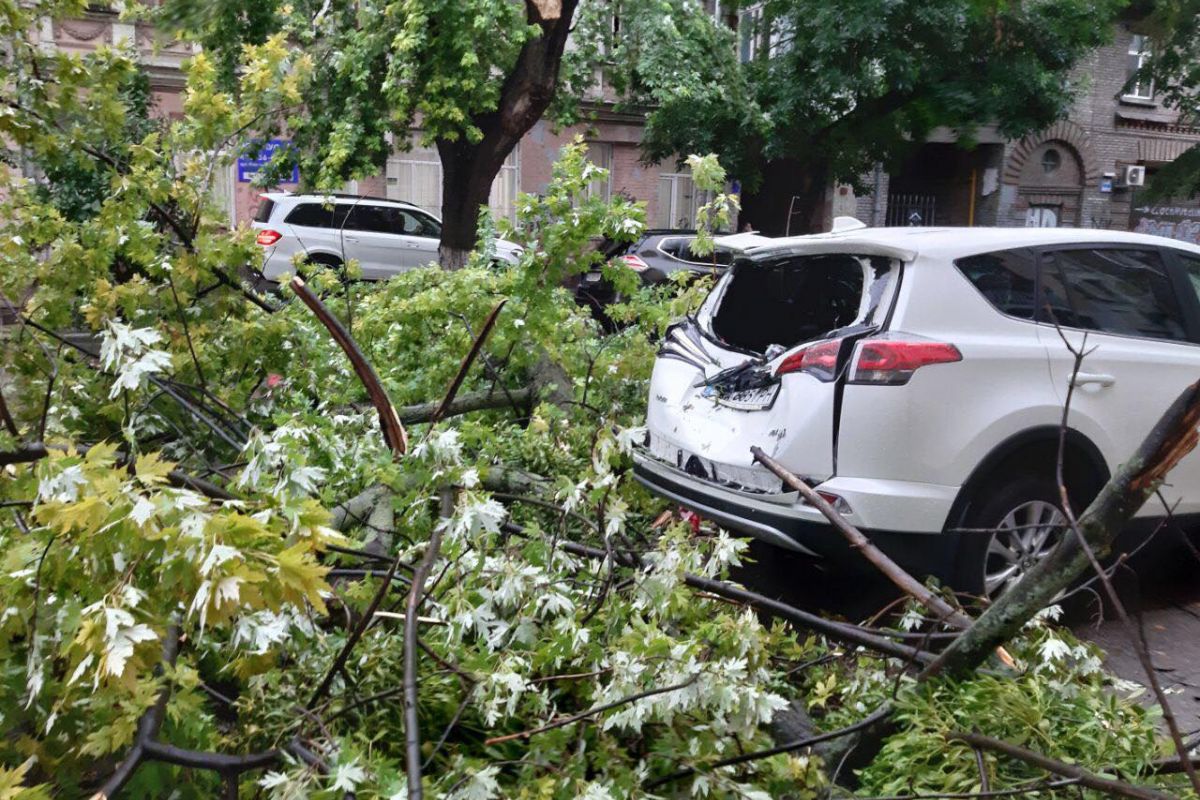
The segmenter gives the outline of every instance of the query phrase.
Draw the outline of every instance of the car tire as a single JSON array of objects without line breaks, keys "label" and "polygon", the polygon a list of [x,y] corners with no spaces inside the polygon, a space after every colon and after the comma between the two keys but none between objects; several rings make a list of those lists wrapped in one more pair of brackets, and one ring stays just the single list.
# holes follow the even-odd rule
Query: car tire
[{"label": "car tire", "polygon": [[960,537],[952,587],[958,591],[993,600],[1009,589],[1035,564],[1050,552],[1067,530],[1057,483],[1051,478],[1025,474],[1007,476],[988,489],[971,505],[963,516],[956,534]]}]

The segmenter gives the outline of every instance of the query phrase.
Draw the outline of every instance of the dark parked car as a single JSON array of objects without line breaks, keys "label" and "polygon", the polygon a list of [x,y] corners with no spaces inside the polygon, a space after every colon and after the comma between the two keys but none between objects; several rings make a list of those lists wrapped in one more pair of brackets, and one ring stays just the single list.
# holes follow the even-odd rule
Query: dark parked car
[{"label": "dark parked car", "polygon": [[[693,275],[722,275],[732,262],[731,251],[718,247],[708,256],[700,256],[692,252],[691,247],[697,235],[696,230],[677,230],[659,229],[646,231],[641,238],[629,244],[605,239],[598,247],[607,260],[620,259],[639,275],[644,285],[653,285],[666,281],[675,273],[683,269]],[[576,299],[580,304],[592,307],[593,313],[602,314],[604,307],[618,299],[616,291],[597,269],[582,276],[576,289]]]}]

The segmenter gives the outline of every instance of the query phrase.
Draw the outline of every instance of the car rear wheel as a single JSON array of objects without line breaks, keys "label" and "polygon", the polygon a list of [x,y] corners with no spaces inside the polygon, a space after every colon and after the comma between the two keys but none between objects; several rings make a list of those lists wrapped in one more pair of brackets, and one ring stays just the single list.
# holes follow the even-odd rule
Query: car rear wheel
[{"label": "car rear wheel", "polygon": [[1057,489],[1052,481],[1028,477],[1009,478],[964,515],[954,589],[994,600],[1010,589],[1057,545],[1067,528],[1067,519],[1061,507]]}]

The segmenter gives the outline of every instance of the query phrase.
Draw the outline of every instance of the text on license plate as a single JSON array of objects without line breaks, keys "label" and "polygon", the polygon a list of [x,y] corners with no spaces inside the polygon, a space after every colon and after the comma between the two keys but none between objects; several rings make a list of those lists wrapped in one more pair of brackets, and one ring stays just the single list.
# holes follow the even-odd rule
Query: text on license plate
[{"label": "text on license plate", "polygon": [[739,410],[765,410],[771,408],[777,397],[780,390],[780,384],[776,383],[766,387],[732,392],[724,395],[717,393],[714,397],[717,403]]}]

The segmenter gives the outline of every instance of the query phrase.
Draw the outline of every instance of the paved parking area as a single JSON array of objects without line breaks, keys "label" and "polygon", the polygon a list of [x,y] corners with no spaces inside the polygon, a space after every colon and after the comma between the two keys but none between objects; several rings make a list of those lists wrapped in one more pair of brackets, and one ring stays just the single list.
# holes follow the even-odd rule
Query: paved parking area
[{"label": "paved parking area", "polygon": [[[1150,655],[1160,683],[1168,695],[1171,708],[1185,737],[1200,733],[1200,565],[1188,551],[1181,549],[1166,553],[1140,568],[1138,580],[1127,579],[1117,582],[1129,610],[1139,608]],[[1124,678],[1147,686],[1146,675],[1125,628],[1116,618],[1110,614],[1101,620],[1095,618],[1076,621],[1073,627],[1078,635],[1096,643],[1107,653],[1107,667]],[[1153,694],[1147,689],[1143,702],[1154,703]],[[1090,613],[1094,614],[1096,605],[1093,601]]]},{"label": "paved parking area", "polygon": [[[1152,660],[1185,737],[1200,733],[1200,562],[1180,544],[1166,542],[1134,563],[1136,571],[1119,574],[1116,584],[1130,611],[1140,610]],[[733,577],[760,592],[806,609],[858,620],[866,618],[897,596],[896,590],[881,577],[869,574],[847,575],[823,569],[819,563],[808,561],[755,542],[749,555],[757,560]],[[1107,608],[1101,614],[1095,597],[1084,594],[1066,604],[1064,620],[1080,637],[1094,642],[1107,652],[1107,666],[1124,679],[1147,685],[1144,671],[1123,626]],[[1149,689],[1143,696],[1143,702],[1155,702]]]}]

